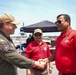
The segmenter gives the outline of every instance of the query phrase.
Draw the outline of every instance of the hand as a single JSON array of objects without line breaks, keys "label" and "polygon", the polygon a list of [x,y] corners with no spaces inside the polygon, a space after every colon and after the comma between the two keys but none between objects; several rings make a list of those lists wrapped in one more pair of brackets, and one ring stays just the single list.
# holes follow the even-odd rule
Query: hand
[{"label": "hand", "polygon": [[49,62],[48,58],[46,58],[41,61],[43,61],[47,63]]},{"label": "hand", "polygon": [[44,69],[44,68],[46,64],[45,62],[41,61],[35,61],[35,65],[33,66],[36,66],[40,68]]},{"label": "hand", "polygon": [[52,72],[52,68],[49,68],[45,70],[42,74],[44,75],[49,73],[50,75]]},{"label": "hand", "polygon": [[53,67],[49,67],[49,73],[52,73]]}]

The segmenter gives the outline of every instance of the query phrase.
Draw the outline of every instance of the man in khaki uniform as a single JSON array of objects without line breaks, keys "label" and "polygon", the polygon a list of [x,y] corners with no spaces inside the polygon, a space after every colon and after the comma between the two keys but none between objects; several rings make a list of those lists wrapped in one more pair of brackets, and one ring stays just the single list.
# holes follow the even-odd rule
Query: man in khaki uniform
[{"label": "man in khaki uniform", "polygon": [[17,75],[17,67],[22,68],[30,68],[35,65],[35,66],[39,66],[40,67],[41,65],[41,69],[44,65],[45,64],[41,64],[37,61],[34,61],[27,58],[23,56],[17,52],[13,43],[10,37],[11,34],[14,34],[14,32],[17,27],[16,25],[20,23],[19,22],[15,20],[15,19],[12,15],[8,14],[3,14],[5,15],[0,16],[0,75]]}]

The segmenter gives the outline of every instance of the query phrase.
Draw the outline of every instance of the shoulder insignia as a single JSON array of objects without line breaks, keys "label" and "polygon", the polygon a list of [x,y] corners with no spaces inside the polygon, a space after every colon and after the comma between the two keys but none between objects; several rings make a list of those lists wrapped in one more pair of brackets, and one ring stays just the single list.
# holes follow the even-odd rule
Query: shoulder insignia
[{"label": "shoulder insignia", "polygon": [[3,45],[3,49],[6,53],[9,49],[9,45],[5,44],[7,45]]}]

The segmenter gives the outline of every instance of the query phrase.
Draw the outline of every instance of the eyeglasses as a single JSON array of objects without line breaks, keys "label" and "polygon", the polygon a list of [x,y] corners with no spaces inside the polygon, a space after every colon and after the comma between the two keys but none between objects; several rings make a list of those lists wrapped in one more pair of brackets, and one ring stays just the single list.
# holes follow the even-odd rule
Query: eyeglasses
[{"label": "eyeglasses", "polygon": [[60,25],[62,21],[60,20],[59,20],[55,22],[55,24],[59,23]]},{"label": "eyeglasses", "polygon": [[38,33],[36,34],[34,35],[36,36],[41,36],[43,34]]}]

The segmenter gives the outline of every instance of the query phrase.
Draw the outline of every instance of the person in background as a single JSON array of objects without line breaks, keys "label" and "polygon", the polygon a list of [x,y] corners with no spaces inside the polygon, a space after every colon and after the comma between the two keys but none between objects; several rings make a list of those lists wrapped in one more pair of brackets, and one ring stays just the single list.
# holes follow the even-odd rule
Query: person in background
[{"label": "person in background", "polygon": [[50,50],[52,54],[55,52],[56,44],[56,39],[54,38],[52,39],[51,40],[51,45]]},{"label": "person in background", "polygon": [[34,41],[34,37],[33,36],[34,34],[32,32],[31,41],[31,42]]},{"label": "person in background", "polygon": [[76,30],[73,30],[71,27],[71,20],[69,15],[67,14],[61,14],[57,16],[57,21],[55,22],[58,29],[61,33],[59,37],[57,38],[56,43],[56,49],[54,55],[49,57],[49,58],[44,59],[43,61],[47,62],[51,62],[51,61],[55,60],[56,66],[59,72],[59,74],[57,75],[76,75]]},{"label": "person in background", "polygon": [[31,41],[31,33],[26,40],[26,44],[28,45]]},{"label": "person in background", "polygon": [[[51,56],[50,49],[48,45],[44,42],[43,43],[42,37],[43,35],[42,30],[37,28],[37,29],[34,30],[33,38],[34,36],[34,41],[27,45],[29,46],[26,47],[25,56],[26,57],[33,60],[37,61],[41,61],[41,60],[50,56]],[[44,69],[38,68],[37,66],[33,66],[32,68],[26,70],[26,75],[47,75],[47,73],[45,73],[47,68],[47,65],[45,65]],[[51,68],[50,71],[51,73]],[[51,65],[51,64],[50,63],[50,65]]]},{"label": "person in background", "polygon": [[22,68],[31,68],[32,66],[36,66],[40,67],[41,66],[43,68],[45,64],[41,64],[40,62],[29,59],[20,54],[16,51],[15,46],[13,42],[10,37],[11,34],[14,34],[15,30],[17,27],[17,26],[20,22],[17,21],[12,15],[8,14],[2,14],[4,15],[0,16],[0,75],[18,75],[17,72],[17,67]]},{"label": "person in background", "polygon": [[30,35],[29,36],[26,40],[26,43],[27,45],[34,40],[33,35],[34,34]]}]

